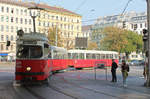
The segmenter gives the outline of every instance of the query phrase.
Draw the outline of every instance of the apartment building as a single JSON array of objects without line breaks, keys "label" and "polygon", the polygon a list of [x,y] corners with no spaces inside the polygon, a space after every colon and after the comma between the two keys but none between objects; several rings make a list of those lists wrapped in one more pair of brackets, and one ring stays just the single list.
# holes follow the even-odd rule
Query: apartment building
[{"label": "apartment building", "polygon": [[[75,41],[75,37],[77,37],[81,35],[81,16],[66,9],[57,7],[53,7],[43,3],[37,4],[34,2],[24,2],[20,0],[0,0],[0,60],[6,59],[7,58],[12,59],[10,58],[14,59],[15,57],[16,48],[17,30],[22,29],[23,29],[24,32],[28,33],[33,32],[33,24],[32,19],[30,15],[29,7],[38,7],[46,9],[47,10],[41,11],[40,12],[40,17],[39,15],[36,19],[36,28],[37,32],[43,33],[47,34],[48,28],[53,26],[57,26],[60,29],[64,47],[71,46],[70,48],[74,48]],[[11,44],[9,48],[8,46],[7,48],[6,43],[9,39],[11,42]],[[34,13],[38,13],[37,11]]]},{"label": "apartment building", "polygon": [[[99,17],[96,22],[92,27],[93,32],[92,33],[91,40],[96,42],[98,44],[99,48],[101,47],[100,44],[99,40],[100,41],[101,38],[102,40],[103,36],[102,34],[101,34],[104,28],[110,26],[114,26],[123,28],[129,30],[137,32],[139,34],[143,34],[142,31],[143,29],[147,29],[147,16],[146,12],[138,13],[137,13],[133,11],[126,13],[124,15],[118,14],[120,15],[113,15],[109,16]],[[138,54],[134,52],[135,53],[131,53],[129,56],[130,59],[142,59],[141,57],[143,56],[141,52],[141,54]]]}]

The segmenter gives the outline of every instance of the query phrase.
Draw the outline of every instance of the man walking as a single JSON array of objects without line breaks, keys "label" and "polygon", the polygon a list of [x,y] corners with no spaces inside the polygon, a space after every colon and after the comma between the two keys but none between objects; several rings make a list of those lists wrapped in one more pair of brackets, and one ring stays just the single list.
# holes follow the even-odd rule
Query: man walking
[{"label": "man walking", "polygon": [[117,63],[113,60],[115,59],[112,59],[112,65],[111,69],[112,75],[112,82],[117,82],[116,71],[116,70],[118,67]]}]

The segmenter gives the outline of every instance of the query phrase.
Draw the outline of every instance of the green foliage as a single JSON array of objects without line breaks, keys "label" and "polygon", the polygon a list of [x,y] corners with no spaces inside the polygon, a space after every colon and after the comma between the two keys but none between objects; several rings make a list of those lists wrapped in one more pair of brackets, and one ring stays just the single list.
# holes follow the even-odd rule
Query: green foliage
[{"label": "green foliage", "polygon": [[94,42],[88,41],[88,48],[86,49],[90,50],[94,50],[98,49],[98,45]]},{"label": "green foliage", "polygon": [[47,36],[49,40],[49,44],[55,46],[56,38],[56,30],[57,32],[57,45],[60,47],[64,46],[63,45],[61,37],[60,31],[56,26],[54,27],[50,27],[48,31],[48,36]]},{"label": "green foliage", "polygon": [[104,28],[103,32],[104,38],[100,41],[102,49],[107,50],[118,51],[116,52],[122,53],[126,53],[127,55],[131,53],[132,52],[136,51],[138,52],[142,51],[143,42],[142,41],[142,36],[137,34],[136,32],[131,32],[133,31],[126,30],[116,27],[108,27]]}]

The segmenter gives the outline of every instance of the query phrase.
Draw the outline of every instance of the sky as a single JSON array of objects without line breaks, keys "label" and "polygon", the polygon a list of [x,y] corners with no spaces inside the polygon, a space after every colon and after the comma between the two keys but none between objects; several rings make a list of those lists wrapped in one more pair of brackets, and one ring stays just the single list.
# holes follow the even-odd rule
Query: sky
[{"label": "sky", "polygon": [[[129,0],[36,0],[36,2],[42,2],[46,3],[51,6],[59,6],[74,12],[81,15],[82,17],[83,25],[91,24],[95,21],[89,21],[87,20],[96,19],[101,16],[101,17],[104,16],[108,16],[120,14],[122,13],[128,1]],[[147,10],[146,4],[146,0],[131,0],[131,1],[127,7],[125,11],[125,12],[134,11],[139,12],[143,12]]]}]

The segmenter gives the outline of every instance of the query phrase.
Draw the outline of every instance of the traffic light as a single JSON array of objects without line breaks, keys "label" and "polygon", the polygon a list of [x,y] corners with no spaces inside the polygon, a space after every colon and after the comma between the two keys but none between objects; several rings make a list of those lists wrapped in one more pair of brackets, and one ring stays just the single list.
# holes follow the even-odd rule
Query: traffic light
[{"label": "traffic light", "polygon": [[6,46],[10,46],[10,41],[7,41],[7,42]]},{"label": "traffic light", "polygon": [[138,29],[137,28],[137,24],[134,24],[134,30]]},{"label": "traffic light", "polygon": [[144,42],[148,40],[148,30],[147,29],[143,29],[143,40]]},{"label": "traffic light", "polygon": [[126,21],[123,21],[123,28],[126,28]]}]

